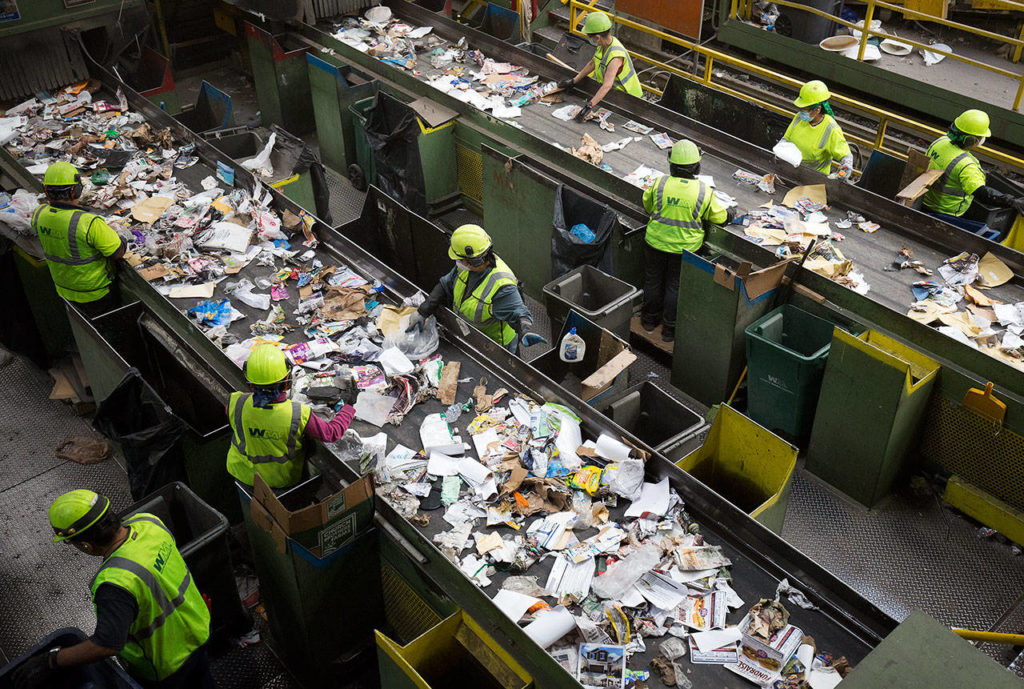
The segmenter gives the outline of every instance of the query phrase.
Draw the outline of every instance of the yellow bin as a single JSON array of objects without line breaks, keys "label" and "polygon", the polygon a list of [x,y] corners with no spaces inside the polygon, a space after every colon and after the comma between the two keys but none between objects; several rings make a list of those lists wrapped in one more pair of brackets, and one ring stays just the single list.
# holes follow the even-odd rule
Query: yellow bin
[{"label": "yellow bin", "polygon": [[405,646],[401,646],[378,630],[375,631],[377,641],[381,686],[391,689],[460,689],[464,687],[476,689],[528,689],[534,685],[529,674],[469,616],[460,610],[439,623]]},{"label": "yellow bin", "polygon": [[714,419],[708,435],[702,446],[679,461],[677,465],[730,502],[746,512],[757,521],[777,534],[781,534],[788,504],[792,475],[796,464],[798,449],[781,438],[723,403]]}]

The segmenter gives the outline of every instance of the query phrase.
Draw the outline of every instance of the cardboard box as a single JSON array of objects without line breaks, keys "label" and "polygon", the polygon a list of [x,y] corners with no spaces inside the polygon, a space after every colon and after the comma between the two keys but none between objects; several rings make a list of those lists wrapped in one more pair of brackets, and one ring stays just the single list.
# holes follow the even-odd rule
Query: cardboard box
[{"label": "cardboard box", "polygon": [[[280,553],[287,552],[288,539],[291,539],[310,550],[315,557],[325,557],[343,547],[372,525],[374,513],[374,489],[372,477],[368,475],[338,490],[328,487],[323,477],[315,477],[278,497],[257,473],[254,485],[254,498],[250,504],[253,523],[271,534]],[[326,492],[330,493],[325,497],[320,497]]]},{"label": "cardboard box", "polygon": [[740,643],[740,651],[742,655],[757,663],[769,671],[778,672],[796,651],[800,644],[804,633],[798,628],[792,625],[788,625],[774,635],[767,643],[762,638],[750,635],[746,633],[750,620],[749,614],[740,622],[739,627],[742,631],[742,637]]}]

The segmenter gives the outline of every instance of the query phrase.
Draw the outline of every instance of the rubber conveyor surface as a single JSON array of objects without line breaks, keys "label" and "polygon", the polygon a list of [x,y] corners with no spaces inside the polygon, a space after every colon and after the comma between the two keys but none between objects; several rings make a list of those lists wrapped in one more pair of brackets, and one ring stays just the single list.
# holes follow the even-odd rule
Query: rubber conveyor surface
[{"label": "rubber conveyor surface", "polygon": [[[915,282],[931,279],[941,282],[937,269],[945,259],[963,251],[961,247],[951,246],[944,252],[916,239],[887,229],[884,224],[874,233],[863,232],[854,225],[846,230],[834,230],[835,221],[847,218],[847,208],[834,205],[824,210],[834,231],[840,232],[846,238],[834,244],[851,261],[855,270],[862,272],[870,288],[867,297],[905,315],[914,299],[910,287]],[[641,138],[622,149],[604,153],[602,162],[613,168],[609,175],[621,179],[642,165],[664,172],[668,172],[667,151],[659,149],[648,136],[643,136],[622,127],[630,119],[614,111],[607,120],[616,127],[614,132],[604,131],[594,120],[584,123],[562,121],[551,114],[557,108],[570,104],[581,105],[585,98],[578,89],[566,95],[564,103],[552,104],[533,103],[522,108],[522,115],[511,120],[517,126],[538,139],[562,150],[579,147],[583,134],[588,134],[602,146],[630,136]],[[747,168],[704,151],[701,173],[713,176],[716,187],[736,199],[738,214],[755,209],[771,200],[780,205],[789,187],[776,180],[774,194],[769,195],[748,184],[738,182],[731,177],[738,168],[761,175],[774,171]],[[909,248],[917,259],[936,272],[930,279],[911,270],[887,271],[903,246]],[[1006,303],[1024,302],[1024,286],[1012,282],[989,291],[992,297]],[[443,70],[432,68],[424,55],[420,55],[416,65],[416,78],[426,83],[443,74]],[[411,72],[378,60],[382,76],[389,70]],[[726,230],[748,241],[741,226],[729,225]],[[870,209],[859,209],[857,213],[872,221]],[[316,28],[331,34],[331,25],[321,24]],[[510,58],[506,56],[489,54],[498,62]],[[442,32],[435,28],[433,34],[444,39]],[[403,8],[395,7],[395,13],[402,17]],[[550,80],[546,75],[540,74],[541,81]],[[579,188],[585,192],[588,186],[581,184]],[[764,247],[774,252],[775,247]],[[448,39],[444,46],[452,45]]]}]

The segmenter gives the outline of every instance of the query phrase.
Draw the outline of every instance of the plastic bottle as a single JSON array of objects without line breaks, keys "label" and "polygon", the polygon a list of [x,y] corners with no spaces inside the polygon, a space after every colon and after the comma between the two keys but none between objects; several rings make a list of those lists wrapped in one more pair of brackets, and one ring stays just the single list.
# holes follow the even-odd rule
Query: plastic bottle
[{"label": "plastic bottle", "polygon": [[560,359],[565,362],[574,363],[581,361],[584,357],[585,353],[586,343],[581,337],[576,334],[576,328],[572,328],[563,338],[559,350]]}]

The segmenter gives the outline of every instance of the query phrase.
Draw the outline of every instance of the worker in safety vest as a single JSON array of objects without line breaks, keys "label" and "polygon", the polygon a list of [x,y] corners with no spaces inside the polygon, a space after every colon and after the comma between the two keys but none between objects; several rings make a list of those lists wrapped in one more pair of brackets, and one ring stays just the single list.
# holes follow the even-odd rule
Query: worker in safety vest
[{"label": "worker in safety vest", "polygon": [[456,263],[455,267],[441,279],[410,319],[409,330],[417,328],[441,306],[448,306],[492,339],[513,353],[517,353],[517,346],[520,341],[525,348],[547,341],[544,337],[530,331],[533,324],[532,317],[520,293],[517,279],[507,264],[494,253],[492,240],[482,227],[468,223],[456,229],[451,236],[449,255]]},{"label": "worker in safety vest", "polygon": [[592,62],[584,66],[577,74],[558,83],[559,88],[567,90],[589,75],[602,84],[596,94],[588,101],[575,118],[581,123],[613,87],[636,97],[643,97],[641,83],[628,53],[620,41],[611,35],[612,22],[609,16],[602,12],[594,11],[586,15],[583,31],[597,47]]},{"label": "worker in safety vest", "polygon": [[696,178],[700,170],[701,153],[691,140],[679,140],[672,148],[669,154],[670,175],[657,177],[643,195],[643,204],[650,216],[645,235],[643,298],[641,325],[649,333],[662,324],[662,341],[674,341],[682,251],[696,252],[703,245],[706,228],[711,224],[721,224],[729,221],[731,216],[718,200],[712,187]]},{"label": "worker in safety vest", "polygon": [[830,174],[832,162],[836,161],[839,165],[838,177],[847,178],[852,169],[853,160],[849,146],[828,102],[831,95],[823,81],[814,80],[806,83],[801,88],[798,96],[793,103],[800,109],[787,129],[783,138],[796,145],[802,155],[802,164],[825,174]]},{"label": "worker in safety vest", "polygon": [[44,176],[44,188],[49,202],[36,207],[31,219],[32,227],[39,237],[57,293],[75,304],[89,316],[96,316],[118,306],[116,293],[110,292],[116,269],[114,262],[125,254],[126,245],[113,229],[108,226],[103,218],[82,208],[79,201],[82,189],[79,172],[68,162],[57,162],[48,167]]},{"label": "worker in safety vest", "polygon": [[266,344],[255,347],[245,363],[245,373],[250,385],[250,393],[234,392],[230,395],[227,410],[232,435],[227,457],[227,471],[243,485],[252,488],[257,472],[269,487],[278,490],[289,488],[302,481],[305,463],[305,451],[303,439],[307,437],[329,443],[341,438],[355,417],[355,408],[345,403],[330,422],[323,421],[314,414],[309,406],[289,399],[289,370],[284,353],[277,346]]},{"label": "worker in safety vest", "polygon": [[97,618],[95,632],[88,640],[63,648],[54,648],[27,660],[13,672],[15,689],[64,687],[62,672],[67,668],[98,662],[117,654],[122,665],[143,687],[165,689],[209,689],[216,686],[210,672],[206,646],[210,633],[210,612],[167,526],[153,514],[139,513],[123,521],[111,508],[110,500],[89,490],[78,489],[59,496],[49,508],[49,519],[55,534],[53,542],[68,542],[80,551],[104,559],[90,587]]},{"label": "worker in safety vest", "polygon": [[932,143],[927,152],[930,159],[929,169],[944,170],[944,174],[936,180],[922,198],[923,211],[963,229],[976,233],[988,228],[985,223],[961,217],[969,208],[975,196],[982,202],[1002,207],[1011,207],[1024,214],[1024,199],[1000,192],[986,185],[986,176],[978,161],[970,151],[983,145],[987,137],[991,135],[989,116],[981,110],[967,110],[956,118],[946,134]]}]

